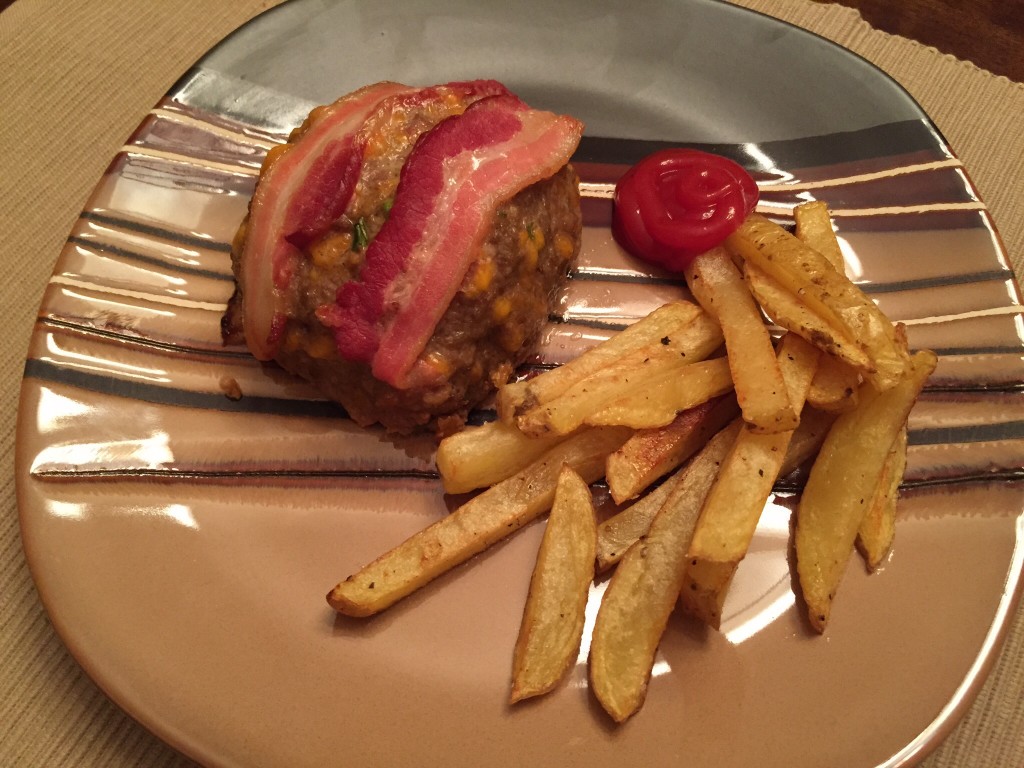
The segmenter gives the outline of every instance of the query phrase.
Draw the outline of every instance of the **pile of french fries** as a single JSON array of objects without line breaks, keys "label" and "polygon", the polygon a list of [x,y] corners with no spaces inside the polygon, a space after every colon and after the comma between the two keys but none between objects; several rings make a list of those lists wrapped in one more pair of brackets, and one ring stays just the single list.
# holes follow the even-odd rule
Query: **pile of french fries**
[{"label": "pile of french fries", "polygon": [[[884,559],[893,541],[896,500],[906,461],[906,417],[937,361],[930,351],[908,352],[905,336],[843,272],[843,261],[825,204],[809,203],[796,208],[796,235],[754,213],[721,246],[697,257],[685,274],[697,304],[682,301],[666,305],[567,364],[498,391],[498,420],[444,439],[436,460],[448,494],[486,488],[467,503],[339,583],[327,599],[342,614],[364,617],[378,612],[550,510],[513,656],[512,702],[553,690],[579,653],[587,598],[596,574],[613,569],[598,612],[588,655],[591,689],[614,721],[623,722],[642,706],[659,642],[675,606],[718,629],[728,588],[747,550],[776,480],[815,457],[796,512],[795,549],[799,582],[810,625],[823,633],[841,576],[856,545],[872,570]],[[597,525],[589,484],[603,478],[621,511]],[[774,341],[763,315],[784,331]]]}]

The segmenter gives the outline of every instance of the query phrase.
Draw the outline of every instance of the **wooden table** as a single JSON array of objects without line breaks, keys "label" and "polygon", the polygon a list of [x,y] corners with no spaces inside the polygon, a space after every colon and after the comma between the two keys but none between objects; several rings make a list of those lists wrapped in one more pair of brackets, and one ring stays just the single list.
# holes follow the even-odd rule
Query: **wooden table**
[{"label": "wooden table", "polygon": [[876,28],[912,39],[973,63],[982,68],[1019,82],[1024,81],[1024,2],[1019,0],[892,0],[839,0],[840,4],[858,9],[866,21]]}]

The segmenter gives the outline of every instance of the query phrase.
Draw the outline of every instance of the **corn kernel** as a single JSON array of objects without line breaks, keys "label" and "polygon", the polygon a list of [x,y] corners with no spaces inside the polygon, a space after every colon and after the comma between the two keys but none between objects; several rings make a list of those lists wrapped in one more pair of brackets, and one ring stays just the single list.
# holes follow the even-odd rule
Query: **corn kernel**
[{"label": "corn kernel", "polygon": [[352,241],[351,233],[341,232],[320,239],[310,247],[309,251],[311,259],[316,266],[322,268],[329,268],[336,264],[342,255],[350,249]]},{"label": "corn kernel", "polygon": [[492,260],[483,255],[477,262],[470,284],[465,292],[468,296],[472,297],[480,295],[486,292],[492,283],[496,268]]},{"label": "corn kernel", "polygon": [[324,335],[319,335],[310,340],[306,350],[309,355],[314,358],[326,360],[335,357],[335,345],[334,341],[331,337]]},{"label": "corn kernel", "polygon": [[303,335],[300,328],[292,327],[286,333],[283,344],[286,350],[293,351],[298,349],[302,346]]},{"label": "corn kernel", "polygon": [[530,231],[531,240],[536,249],[540,250],[544,247],[546,240],[543,231],[537,227],[533,227]]},{"label": "corn kernel", "polygon": [[501,329],[500,338],[500,344],[506,352],[513,353],[519,351],[522,347],[525,341],[522,328],[518,325],[506,326]]},{"label": "corn kernel", "polygon": [[375,157],[384,153],[388,146],[388,142],[386,137],[382,131],[378,131],[373,133],[365,145],[365,157]]},{"label": "corn kernel", "polygon": [[449,360],[442,355],[436,352],[430,352],[425,358],[425,363],[428,365],[442,377],[448,377],[452,371],[452,366]]},{"label": "corn kernel", "polygon": [[503,296],[497,298],[494,302],[492,308],[492,315],[495,321],[501,322],[508,318],[511,313],[512,307],[512,301],[508,298]]},{"label": "corn kernel", "polygon": [[563,232],[558,232],[555,237],[554,244],[555,250],[560,259],[565,260],[569,259],[573,254],[575,247],[573,240],[570,236]]},{"label": "corn kernel", "polygon": [[522,257],[521,266],[524,271],[531,271],[537,268],[539,257],[538,247],[532,242],[528,241],[526,245],[522,250]]}]

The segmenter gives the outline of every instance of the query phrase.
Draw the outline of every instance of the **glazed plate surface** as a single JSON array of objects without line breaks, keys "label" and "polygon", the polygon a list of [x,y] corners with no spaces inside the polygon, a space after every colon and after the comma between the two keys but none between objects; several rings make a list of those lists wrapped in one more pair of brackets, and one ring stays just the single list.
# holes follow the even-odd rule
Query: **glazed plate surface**
[{"label": "glazed plate surface", "polygon": [[[44,296],[26,364],[19,423],[18,478],[24,545],[46,609],[76,659],[121,706],[172,745],[210,766],[431,765],[435,766],[909,766],[938,743],[968,706],[994,656],[1019,594],[1024,545],[1023,328],[1020,295],[991,220],[959,160],[914,102],[885,75],[846,51],[786,24],[711,0],[546,3],[527,0],[488,5],[452,0],[416,5],[295,0],[254,20],[211,51],[161,100],[113,160],[70,234]],[[232,289],[229,250],[263,157],[315,105],[378,79],[425,84],[496,77],[534,106],[575,114],[588,126],[575,162],[583,180],[585,231],[580,264],[531,364],[561,363],[663,303],[688,294],[679,277],[651,271],[616,248],[610,236],[610,187],[629,164],[663,145],[697,146],[726,154],[747,166],[762,188],[760,211],[786,224],[799,201],[822,198],[831,205],[850,273],[893,319],[906,323],[911,346],[936,349],[941,363],[911,417],[909,463],[895,547],[880,573],[870,575],[852,558],[824,638],[808,629],[793,593],[789,545],[793,489],[777,489],[725,605],[722,633],[673,616],[660,649],[645,707],[624,726],[614,728],[589,693],[582,659],[556,694],[511,709],[507,704],[512,651],[543,522],[535,524],[372,620],[337,618],[323,600],[328,589],[361,565],[449,511],[459,500],[443,496],[427,438],[390,441],[377,431],[359,429],[309,387],[220,339],[219,320]],[[227,397],[233,379],[244,397]],[[602,583],[591,593],[591,620]]]}]

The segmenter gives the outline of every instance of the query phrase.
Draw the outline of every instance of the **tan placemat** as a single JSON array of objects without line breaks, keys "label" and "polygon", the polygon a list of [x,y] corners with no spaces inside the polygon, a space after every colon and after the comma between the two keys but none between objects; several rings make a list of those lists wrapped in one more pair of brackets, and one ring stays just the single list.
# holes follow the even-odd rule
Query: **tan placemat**
[{"label": "tan placemat", "polygon": [[[139,3],[128,0],[86,0],[57,4],[47,0],[17,0],[0,18],[0,229],[0,264],[4,265],[3,302],[11,331],[4,338],[0,360],[3,500],[0,509],[0,766],[183,766],[192,764],[133,722],[94,686],[56,638],[36,595],[22,554],[14,495],[14,430],[22,364],[38,301],[64,238],[107,163],[151,106],[202,53],[249,17],[276,3],[269,0],[234,0],[231,4],[188,0]],[[1020,279],[1024,263],[1024,87],[906,40],[872,30],[850,9],[798,0],[737,0],[741,4],[811,29],[856,51],[889,72],[917,98],[967,165],[983,199],[989,204]],[[1018,766],[1024,751],[1024,611],[1018,611],[1002,657],[965,720],[926,762],[927,768]]]}]

